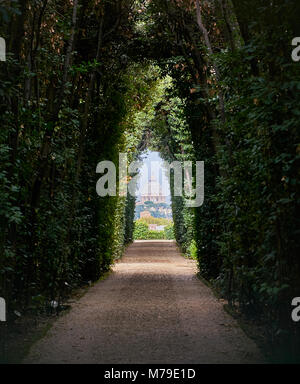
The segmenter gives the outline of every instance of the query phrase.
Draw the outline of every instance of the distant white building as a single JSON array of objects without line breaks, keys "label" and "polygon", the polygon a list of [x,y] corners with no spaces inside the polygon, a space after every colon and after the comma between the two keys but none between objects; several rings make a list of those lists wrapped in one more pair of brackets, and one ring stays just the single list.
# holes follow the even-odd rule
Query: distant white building
[{"label": "distant white building", "polygon": [[146,201],[150,201],[154,203],[166,203],[166,196],[163,195],[161,186],[160,185],[153,176],[142,188],[140,199],[140,201],[143,205]]}]

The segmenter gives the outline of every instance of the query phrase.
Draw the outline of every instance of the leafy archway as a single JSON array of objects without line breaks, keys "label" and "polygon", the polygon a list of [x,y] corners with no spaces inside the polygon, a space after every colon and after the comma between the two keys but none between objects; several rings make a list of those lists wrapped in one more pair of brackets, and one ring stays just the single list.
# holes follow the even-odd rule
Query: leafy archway
[{"label": "leafy archway", "polygon": [[54,299],[59,300],[75,287],[87,281],[98,279],[122,253],[125,245],[133,239],[134,199],[116,196],[99,199],[95,192],[97,162],[109,160],[117,164],[120,151],[126,153],[129,161],[136,160],[146,147],[159,151],[165,161],[205,160],[205,205],[188,210],[180,197],[172,200],[175,236],[184,251],[196,254],[201,275],[215,284],[232,306],[245,313],[259,316],[271,325],[268,329],[273,339],[298,334],[290,320],[290,299],[299,295],[300,273],[297,211],[299,184],[298,164],[299,160],[299,64],[291,59],[291,41],[299,32],[299,0],[281,1],[245,0],[133,0],[15,1],[5,0],[0,8],[0,36],[6,40],[6,61],[0,61],[0,150],[1,154],[0,239],[0,295],[6,298],[10,308],[44,307]]}]

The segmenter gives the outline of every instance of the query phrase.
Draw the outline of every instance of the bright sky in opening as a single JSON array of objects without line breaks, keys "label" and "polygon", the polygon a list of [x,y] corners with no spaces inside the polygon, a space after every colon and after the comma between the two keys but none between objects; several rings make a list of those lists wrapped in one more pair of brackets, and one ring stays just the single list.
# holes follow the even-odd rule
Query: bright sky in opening
[{"label": "bright sky in opening", "polygon": [[140,170],[140,178],[138,183],[137,192],[136,196],[140,196],[143,192],[143,191],[148,190],[148,185],[150,179],[154,180],[159,183],[161,188],[162,194],[168,198],[170,197],[170,191],[169,182],[165,174],[165,170],[163,167],[163,161],[160,156],[159,152],[155,152],[147,151],[143,156],[142,160],[144,164]]}]

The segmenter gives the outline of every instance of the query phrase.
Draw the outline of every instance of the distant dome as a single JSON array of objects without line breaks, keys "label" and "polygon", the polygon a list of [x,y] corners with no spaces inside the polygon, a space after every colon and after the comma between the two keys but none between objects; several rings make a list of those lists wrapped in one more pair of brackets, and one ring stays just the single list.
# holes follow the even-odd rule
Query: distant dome
[{"label": "distant dome", "polygon": [[141,196],[162,196],[162,189],[160,185],[156,180],[156,179],[152,177],[149,181],[142,186],[141,191]]}]

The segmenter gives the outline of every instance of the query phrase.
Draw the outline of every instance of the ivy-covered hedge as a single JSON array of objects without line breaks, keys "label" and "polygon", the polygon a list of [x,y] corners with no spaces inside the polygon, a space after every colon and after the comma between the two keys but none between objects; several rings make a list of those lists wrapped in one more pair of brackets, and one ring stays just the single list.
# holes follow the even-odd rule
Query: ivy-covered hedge
[{"label": "ivy-covered hedge", "polygon": [[[121,254],[124,246],[134,238],[134,199],[121,197],[99,198],[95,191],[97,162],[110,159],[117,165],[119,152],[127,153],[129,162],[137,160],[146,147],[159,151],[165,161],[205,161],[205,200],[202,207],[187,208],[182,197],[172,197],[174,237],[184,251],[197,257],[200,273],[218,287],[229,303],[245,313],[267,321],[271,340],[287,338],[296,350],[299,345],[299,329],[290,321],[291,299],[300,293],[299,224],[299,115],[300,65],[291,58],[293,37],[299,36],[299,0],[215,0],[202,2],[189,0],[113,1],[66,2],[61,0],[5,2],[0,7],[0,36],[5,38],[8,49],[6,62],[0,62],[0,295],[6,298],[9,310],[27,308],[32,304],[60,300],[75,286],[100,277]],[[139,237],[155,235],[135,227]],[[163,236],[172,237],[170,228]]]},{"label": "ivy-covered hedge", "polygon": [[[118,172],[119,152],[127,153],[129,162],[137,158],[144,130],[139,117],[150,113],[158,84],[157,71],[151,63],[139,63],[128,58],[128,36],[135,27],[130,15],[133,10],[121,1],[111,2],[106,0],[96,6],[94,0],[84,5],[81,1],[70,3],[49,0],[48,2],[12,2],[11,7],[0,7],[0,36],[5,38],[7,49],[7,62],[0,62],[0,236],[0,296],[5,298],[10,315],[16,308],[19,312],[57,299],[60,303],[74,287],[99,278],[122,253],[125,244],[133,240],[134,198],[117,197],[100,198],[96,193],[96,165],[103,160],[113,160]],[[121,23],[124,34],[118,34],[117,23]],[[59,10],[54,18],[52,9]]]}]

